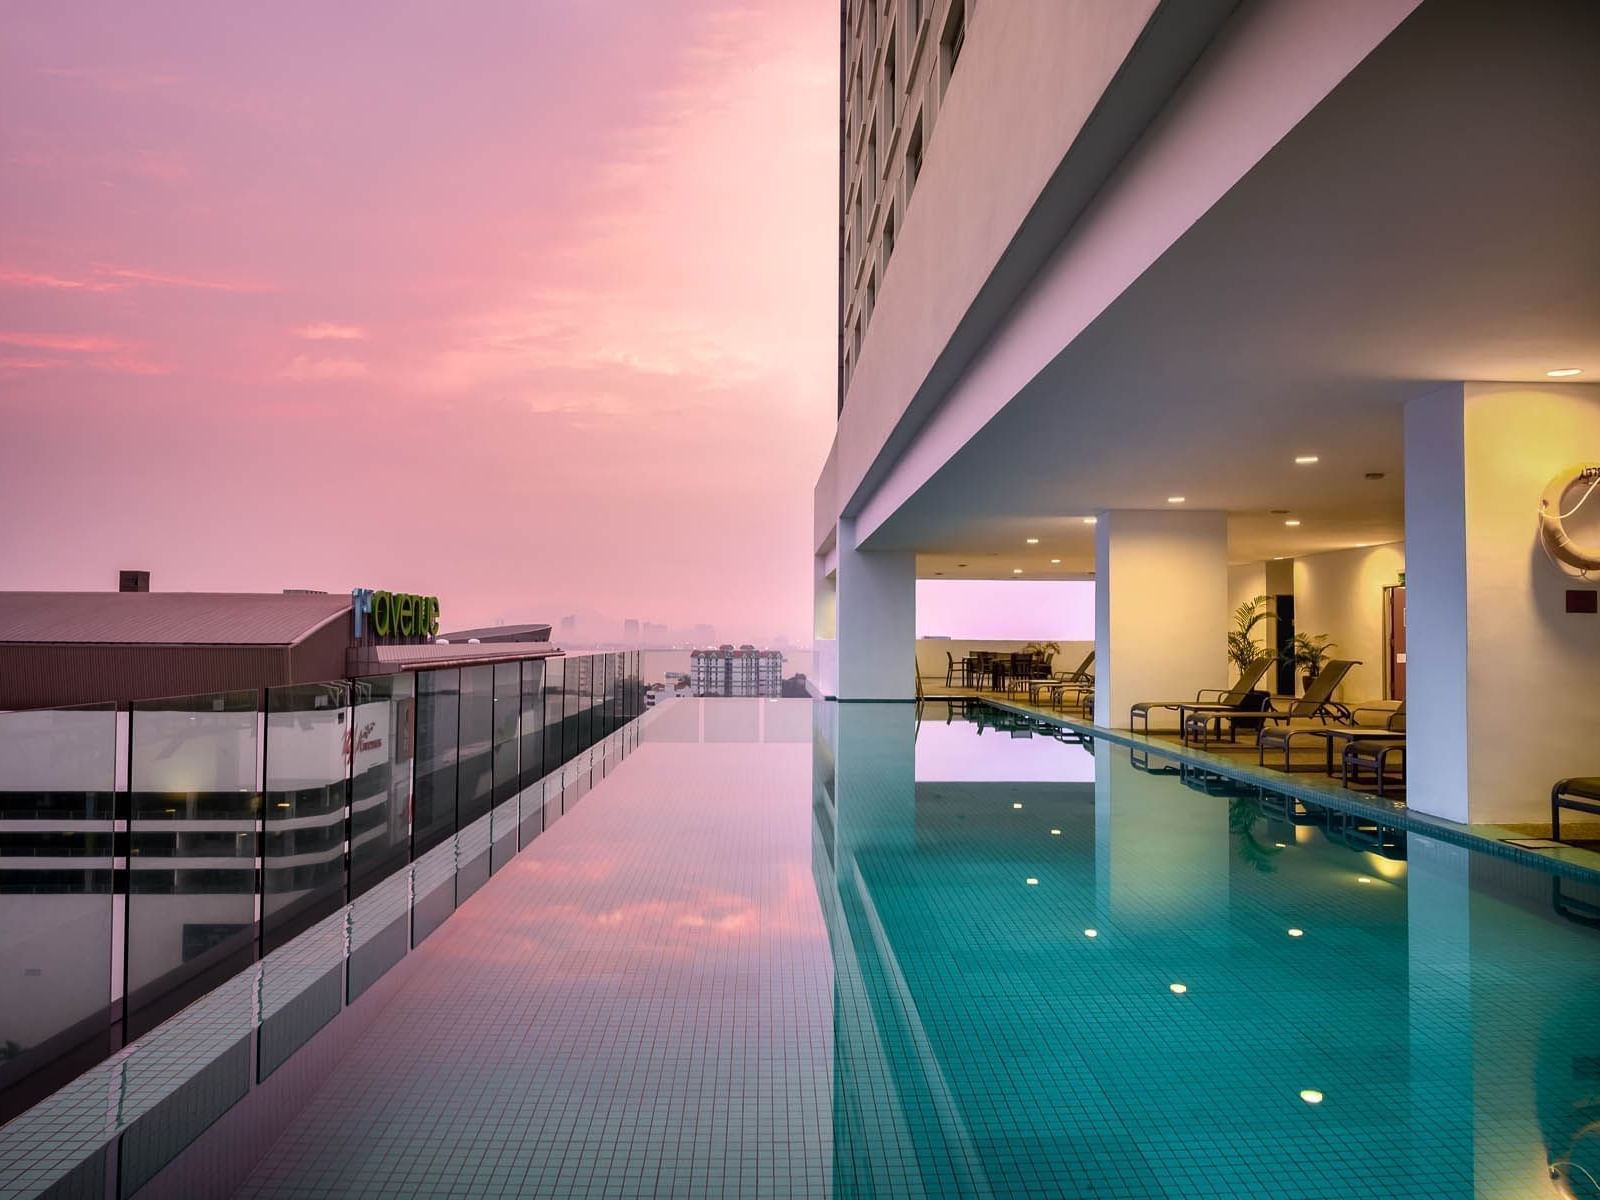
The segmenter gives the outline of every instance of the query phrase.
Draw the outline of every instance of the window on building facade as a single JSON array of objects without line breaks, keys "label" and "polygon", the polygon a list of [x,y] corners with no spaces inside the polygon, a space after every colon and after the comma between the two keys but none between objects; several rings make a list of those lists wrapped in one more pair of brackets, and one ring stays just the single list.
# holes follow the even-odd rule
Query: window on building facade
[{"label": "window on building facade", "polygon": [[941,80],[947,83],[954,70],[963,47],[966,34],[966,0],[952,0],[946,19],[940,43]]},{"label": "window on building facade", "polygon": [[898,111],[898,98],[896,64],[896,42],[892,30],[888,36],[884,70],[884,93],[886,108],[891,124]]},{"label": "window on building facade", "polygon": [[922,116],[920,112],[913,126],[907,144],[905,177],[906,181],[906,199],[909,200],[922,169],[924,136]]}]

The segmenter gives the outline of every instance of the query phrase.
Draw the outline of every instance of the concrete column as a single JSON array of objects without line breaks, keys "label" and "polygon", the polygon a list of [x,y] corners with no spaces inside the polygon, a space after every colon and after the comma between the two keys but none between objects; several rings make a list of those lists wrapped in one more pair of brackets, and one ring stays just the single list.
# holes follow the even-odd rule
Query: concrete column
[{"label": "concrete column", "polygon": [[[1600,726],[1600,614],[1566,612],[1567,591],[1594,592],[1597,584],[1557,568],[1540,547],[1539,496],[1554,475],[1580,460],[1600,461],[1600,386],[1456,383],[1409,402],[1405,411],[1408,759],[1408,803],[1416,809],[1458,821],[1547,823],[1549,785],[1564,775],[1600,773],[1594,733]],[[1593,542],[1600,527],[1600,508],[1568,521],[1569,530]]]},{"label": "concrete column", "polygon": [[1225,687],[1229,683],[1226,636],[1230,621],[1226,516],[1223,512],[1118,510],[1099,513],[1096,529],[1096,602],[1095,721],[1105,726],[1126,727],[1129,707],[1138,701],[1191,697],[1198,689]]},{"label": "concrete column", "polygon": [[841,700],[913,700],[916,686],[915,639],[915,553],[908,551],[872,551],[856,549],[854,519],[840,518],[837,535],[837,697]]}]

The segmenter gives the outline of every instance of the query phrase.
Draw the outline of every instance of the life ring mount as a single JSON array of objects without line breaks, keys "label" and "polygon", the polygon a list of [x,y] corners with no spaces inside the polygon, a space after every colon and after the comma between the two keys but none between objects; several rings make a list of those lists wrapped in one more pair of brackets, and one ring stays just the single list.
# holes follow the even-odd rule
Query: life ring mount
[{"label": "life ring mount", "polygon": [[[1540,498],[1540,537],[1545,550],[1556,561],[1584,572],[1600,569],[1600,545],[1587,545],[1576,542],[1565,528],[1564,521],[1577,513],[1600,484],[1600,463],[1580,463],[1566,468],[1556,474],[1545,487]],[[1577,502],[1570,510],[1563,512],[1561,507],[1569,490],[1580,484],[1588,485]]]}]

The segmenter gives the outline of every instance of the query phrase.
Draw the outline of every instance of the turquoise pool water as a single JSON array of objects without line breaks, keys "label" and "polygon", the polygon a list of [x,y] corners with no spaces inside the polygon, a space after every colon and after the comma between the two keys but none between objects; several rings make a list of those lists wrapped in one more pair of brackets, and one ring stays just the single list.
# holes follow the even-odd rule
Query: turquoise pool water
[{"label": "turquoise pool water", "polygon": [[249,1196],[510,1195],[612,1196],[1479,1197],[1600,1196],[1600,889],[1416,835],[1345,821],[1112,747],[1065,744],[1031,729],[915,715],[908,706],[680,700],[653,717],[641,748],[417,949],[418,971],[263,1162],[242,1193]]}]

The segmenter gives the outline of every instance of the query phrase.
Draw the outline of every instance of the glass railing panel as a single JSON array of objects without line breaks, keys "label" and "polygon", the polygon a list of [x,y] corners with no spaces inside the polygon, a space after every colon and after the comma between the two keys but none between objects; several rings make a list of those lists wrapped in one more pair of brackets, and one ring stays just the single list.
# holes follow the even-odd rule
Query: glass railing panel
[{"label": "glass railing panel", "polygon": [[348,686],[341,681],[268,688],[266,722],[263,900],[262,911],[264,949],[271,950],[344,903],[346,882],[345,857],[350,785],[351,717]]},{"label": "glass railing panel", "polygon": [[416,679],[410,673],[356,680],[349,755],[352,763],[350,845],[350,895],[358,896],[409,862]]},{"label": "glass railing panel", "polygon": [[564,712],[566,660],[562,659],[547,660],[544,678],[544,706],[545,716],[543,736],[544,740],[543,774],[548,775],[556,771],[565,760],[564,733]]},{"label": "glass railing panel", "polygon": [[48,1070],[97,1040],[102,1053],[114,1018],[113,942],[120,903],[113,898],[113,823],[119,717],[113,705],[0,714],[0,1121],[37,1099],[58,1078]]},{"label": "glass railing panel", "polygon": [[412,825],[412,854],[417,858],[456,832],[456,803],[459,751],[458,746],[460,715],[460,672],[455,669],[417,673],[415,802]]},{"label": "glass railing panel", "polygon": [[131,706],[129,794],[129,887],[126,940],[127,1005],[130,1028],[136,1033],[155,1024],[254,959],[261,808],[258,695],[253,690],[138,702]]}]

